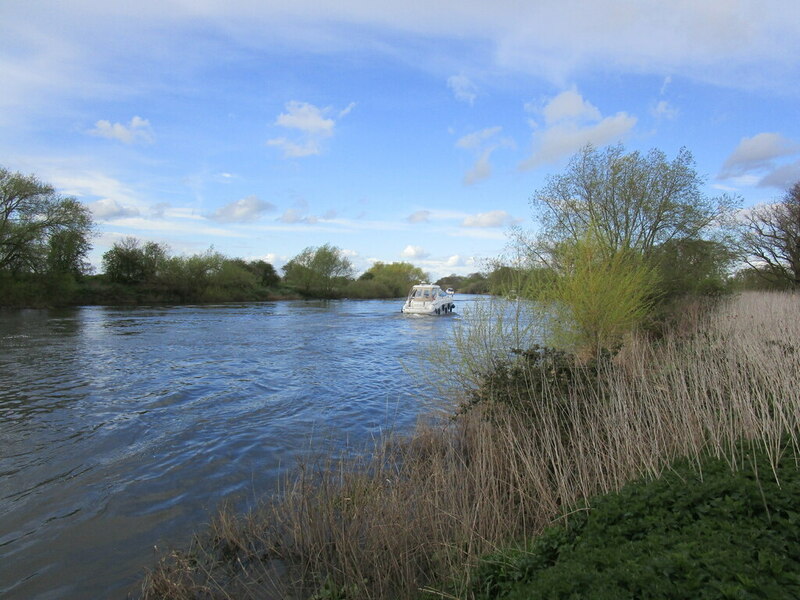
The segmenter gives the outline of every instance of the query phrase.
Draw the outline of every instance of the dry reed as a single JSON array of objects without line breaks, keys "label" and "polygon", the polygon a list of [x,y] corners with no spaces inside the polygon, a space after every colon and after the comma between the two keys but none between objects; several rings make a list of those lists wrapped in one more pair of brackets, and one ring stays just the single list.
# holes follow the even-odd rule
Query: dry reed
[{"label": "dry reed", "polygon": [[797,446],[800,421],[800,295],[746,294],[720,302],[713,310],[692,312],[658,344],[635,338],[600,372],[600,384],[562,392],[546,385],[530,386],[539,392],[514,399],[524,412],[480,406],[444,423],[421,425],[409,439],[382,440],[360,457],[306,464],[278,496],[244,517],[223,512],[192,549],[165,557],[144,583],[143,597],[197,598],[260,597],[371,598],[466,597],[470,570],[481,555],[532,536],[584,499],[617,488],[633,478],[658,475],[677,457],[698,458],[706,452],[727,458],[734,469],[743,459],[735,450],[737,440],[749,440],[777,459],[787,441]]}]

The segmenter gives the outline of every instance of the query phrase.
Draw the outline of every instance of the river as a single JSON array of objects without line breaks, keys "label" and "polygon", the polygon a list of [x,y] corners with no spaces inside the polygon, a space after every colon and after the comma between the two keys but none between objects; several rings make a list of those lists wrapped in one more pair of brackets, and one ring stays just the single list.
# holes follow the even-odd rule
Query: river
[{"label": "river", "polygon": [[[400,315],[400,301],[342,301],[296,301],[208,306],[116,308],[86,307],[72,309],[0,311],[0,597],[12,599],[122,598],[136,592],[145,568],[154,564],[159,552],[188,544],[192,533],[204,525],[223,501],[242,508],[274,490],[279,479],[301,458],[321,449],[360,445],[390,428],[403,431],[443,401],[432,394],[413,359],[418,353],[447,342],[459,315],[421,318]],[[459,311],[471,300],[457,301]]]}]

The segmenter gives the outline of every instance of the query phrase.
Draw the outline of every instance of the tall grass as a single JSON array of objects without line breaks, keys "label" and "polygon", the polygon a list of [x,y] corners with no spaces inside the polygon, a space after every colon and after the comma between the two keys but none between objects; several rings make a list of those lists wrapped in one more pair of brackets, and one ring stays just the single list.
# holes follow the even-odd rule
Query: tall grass
[{"label": "tall grass", "polygon": [[[583,499],[611,490],[640,475],[657,476],[676,456],[698,457],[709,452],[727,459],[735,469],[744,458],[736,452],[736,441],[744,439],[765,449],[775,462],[787,440],[797,448],[800,407],[797,379],[800,368],[800,295],[747,294],[721,302],[711,310],[691,311],[658,343],[632,338],[618,356],[600,369],[597,384],[564,389],[542,378],[533,385],[517,387],[515,403],[478,406],[455,419],[421,425],[410,438],[383,440],[356,458],[309,463],[287,482],[283,493],[244,516],[223,512],[189,550],[166,556],[148,576],[143,587],[143,598],[267,598],[271,597],[368,598],[468,597],[470,570],[482,554],[534,535]],[[543,374],[530,366],[520,376],[540,379]]]}]

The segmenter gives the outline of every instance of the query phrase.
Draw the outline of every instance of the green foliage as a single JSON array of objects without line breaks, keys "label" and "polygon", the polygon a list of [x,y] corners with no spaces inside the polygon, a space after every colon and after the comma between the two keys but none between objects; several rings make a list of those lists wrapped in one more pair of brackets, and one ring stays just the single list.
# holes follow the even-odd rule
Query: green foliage
[{"label": "green foliage", "polygon": [[597,358],[607,351],[615,351],[621,344],[624,336],[638,326],[650,312],[656,292],[657,273],[645,264],[641,256],[629,250],[617,250],[609,247],[590,229],[583,237],[574,241],[562,242],[554,253],[558,266],[551,284],[532,290],[534,299],[544,303],[551,316],[549,336],[552,345],[571,350],[587,358]]},{"label": "green foliage", "polygon": [[782,291],[792,289],[792,283],[772,270],[764,267],[755,268],[751,267],[738,270],[731,278],[729,283],[734,290],[741,291],[747,290],[760,291]]},{"label": "green foliage", "polygon": [[605,355],[599,360],[578,364],[573,354],[553,348],[535,345],[526,350],[517,349],[511,350],[514,356],[510,359],[497,361],[489,371],[482,374],[477,386],[469,390],[466,402],[461,407],[462,413],[478,405],[491,409],[496,406],[510,408],[518,414],[525,414],[534,408],[533,404],[545,401],[568,402],[570,398],[578,396],[578,391],[592,388],[596,394],[601,380],[598,376],[603,360],[608,359]]},{"label": "green foliage", "polygon": [[69,272],[78,277],[86,271],[86,256],[91,246],[89,242],[92,229],[92,221],[89,209],[73,198],[64,198],[56,194],[52,186],[41,182],[33,175],[25,176],[0,167],[0,271],[8,271],[15,275],[23,273],[62,273]]},{"label": "green foliage", "polygon": [[212,249],[198,255],[170,257],[166,247],[153,242],[142,243],[134,238],[127,238],[117,243],[103,255],[106,281],[117,285],[111,288],[99,286],[88,288],[89,295],[105,303],[174,302],[216,302],[266,299],[268,295],[266,285],[275,286],[280,280],[272,265],[261,260],[248,262],[241,259],[230,259]]},{"label": "green foliage", "polygon": [[429,275],[413,265],[406,262],[394,262],[389,264],[377,261],[361,276],[365,280],[373,280],[377,283],[383,285],[388,291],[387,297],[405,297],[411,287],[416,284],[428,281]]},{"label": "green foliage", "polygon": [[385,298],[391,298],[396,297],[395,291],[391,289],[383,282],[377,281],[370,277],[365,278],[361,277],[358,280],[350,282],[344,290],[344,294],[349,298],[362,299]]},{"label": "green foliage", "polygon": [[242,266],[255,275],[260,285],[267,288],[274,288],[278,286],[281,280],[273,265],[261,259],[245,263],[244,261],[237,261],[243,263]]},{"label": "green foliage", "polygon": [[353,268],[351,263],[340,249],[328,244],[316,248],[312,247],[306,248],[283,267],[284,273],[284,282],[290,287],[307,296],[328,297],[335,297],[341,293],[353,274]]},{"label": "green foliage", "polygon": [[439,279],[435,283],[444,289],[453,288],[456,292],[466,294],[486,294],[490,292],[490,283],[486,274],[477,272],[465,276],[461,276],[453,274]]},{"label": "green foliage", "polygon": [[168,250],[165,246],[152,242],[142,244],[140,240],[132,237],[127,237],[122,240],[114,243],[111,249],[104,253],[102,259],[104,271],[110,281],[121,283],[142,283],[155,281],[157,277],[163,275],[168,259]]},{"label": "green foliage", "polygon": [[647,260],[657,269],[659,276],[659,287],[663,301],[685,294],[694,295],[719,295],[728,289],[728,270],[736,256],[726,245],[716,241],[693,239],[673,239],[654,248]]},{"label": "green foliage", "polygon": [[[529,239],[522,233],[517,234],[514,242],[517,251],[527,263],[563,272],[560,262],[563,249],[583,244],[590,236],[608,257],[624,257],[625,262],[637,255],[643,262],[632,274],[648,267],[659,274],[658,301],[663,302],[684,294],[718,294],[725,289],[728,269],[734,258],[731,233],[735,230],[734,217],[740,199],[727,196],[708,198],[701,191],[703,180],[695,170],[691,153],[684,148],[670,161],[662,151],[654,149],[646,154],[635,152],[626,153],[622,144],[599,150],[589,145],[574,156],[563,173],[549,177],[544,187],[534,193],[531,201],[541,226],[537,239]],[[547,273],[539,272],[530,284],[540,285],[539,279]]]},{"label": "green foliage", "polygon": [[746,450],[749,461],[741,471],[732,472],[728,462],[707,456],[699,468],[683,460],[656,480],[635,482],[591,502],[591,507],[564,515],[565,524],[548,528],[526,548],[513,548],[485,558],[473,575],[472,589],[477,600],[512,599],[651,599],[684,598],[703,599],[742,598],[787,599],[800,597],[800,515],[796,502],[800,489],[800,474],[795,453],[787,450],[776,469],[780,483],[776,483],[771,464],[762,452]]},{"label": "green foliage", "polygon": [[687,149],[681,149],[673,160],[669,161],[664,153],[655,149],[644,155],[636,151],[627,154],[621,144],[601,150],[588,145],[572,158],[565,172],[548,178],[545,186],[534,194],[532,201],[544,230],[539,250],[546,252],[565,241],[578,242],[592,229],[603,245],[614,250],[635,250],[646,254],[659,245],[678,239],[700,239],[704,234],[728,221],[738,201],[725,196],[709,199],[700,192],[703,180],[695,171],[693,157]]}]

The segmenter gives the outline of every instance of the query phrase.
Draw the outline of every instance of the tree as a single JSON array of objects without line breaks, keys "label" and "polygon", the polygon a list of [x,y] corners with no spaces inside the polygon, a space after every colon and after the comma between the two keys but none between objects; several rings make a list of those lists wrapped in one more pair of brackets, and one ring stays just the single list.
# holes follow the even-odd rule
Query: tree
[{"label": "tree", "polygon": [[53,187],[40,181],[33,175],[26,176],[0,167],[0,271],[9,271],[13,273],[44,272],[50,267],[80,273],[87,267],[86,256],[91,247],[89,241],[92,230],[92,221],[89,209],[73,198],[65,198],[55,193]]},{"label": "tree", "polygon": [[122,283],[136,283],[151,282],[161,275],[168,260],[168,251],[166,246],[153,242],[148,242],[142,245],[141,241],[133,237],[127,237],[122,240],[114,243],[111,249],[104,253],[102,259],[104,271],[111,281]]},{"label": "tree", "polygon": [[77,278],[91,271],[91,265],[85,260],[91,246],[86,236],[73,229],[65,229],[54,233],[50,238],[48,243],[47,264],[47,273],[68,275]]},{"label": "tree", "polygon": [[717,295],[727,288],[730,269],[738,255],[726,244],[713,240],[691,239],[673,239],[655,248],[652,254],[650,262],[658,271],[660,276],[660,288],[662,299],[667,300],[683,294],[702,295]]},{"label": "tree", "polygon": [[795,290],[800,289],[800,181],[786,191],[781,201],[777,203],[758,206],[744,213],[742,244],[748,265],[757,273],[766,279],[777,284],[783,284]]},{"label": "tree", "polygon": [[692,156],[688,150],[681,149],[674,160],[668,161],[664,153],[655,149],[644,155],[636,151],[626,154],[622,145],[611,146],[602,151],[588,145],[573,157],[564,173],[549,177],[544,187],[533,195],[531,201],[542,225],[542,235],[535,249],[545,259],[556,243],[568,240],[577,242],[592,228],[600,243],[611,252],[632,249],[646,256],[656,247],[676,239],[698,239],[731,219],[737,200],[726,196],[708,198],[701,193],[702,178],[696,173]]},{"label": "tree", "polygon": [[353,276],[353,268],[351,262],[345,257],[340,249],[329,244],[317,248],[311,247],[306,248],[283,267],[285,283],[308,295],[317,294],[327,297],[333,295],[335,285]]},{"label": "tree", "polygon": [[429,276],[419,268],[407,262],[402,262],[384,263],[378,260],[366,271],[362,277],[371,279],[386,286],[392,296],[397,297],[405,296],[412,285],[424,282],[429,280]]},{"label": "tree", "polygon": [[247,263],[247,269],[251,271],[258,279],[261,285],[268,288],[277,286],[280,282],[280,277],[272,264],[262,260],[255,260]]}]

